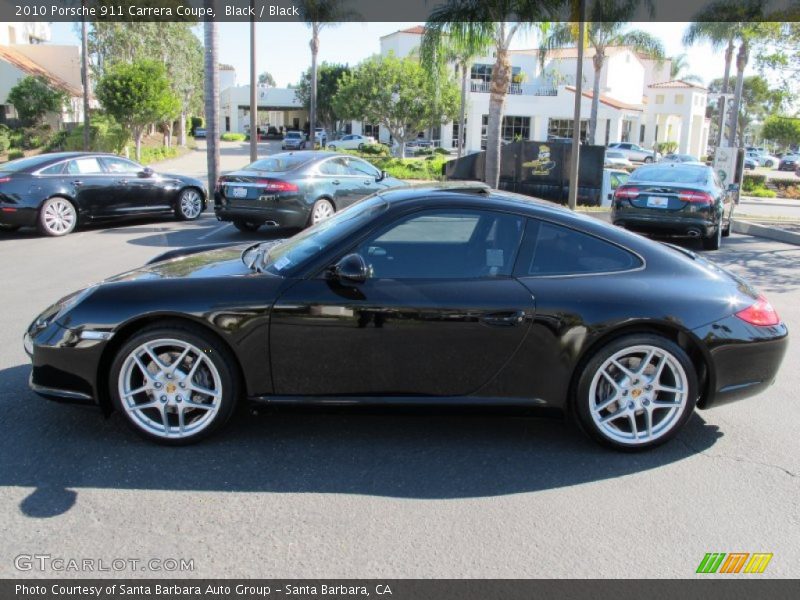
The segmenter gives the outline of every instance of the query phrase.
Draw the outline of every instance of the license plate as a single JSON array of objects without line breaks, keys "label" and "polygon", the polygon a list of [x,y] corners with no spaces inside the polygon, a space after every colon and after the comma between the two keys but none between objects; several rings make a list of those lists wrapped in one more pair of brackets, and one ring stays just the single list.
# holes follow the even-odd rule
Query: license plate
[{"label": "license plate", "polygon": [[647,206],[654,208],[666,208],[668,205],[668,198],[664,197],[660,197],[650,196],[647,200]]},{"label": "license plate", "polygon": [[232,188],[231,189],[231,193],[232,197],[237,198],[243,198],[247,196],[247,188],[243,187],[234,187]]}]

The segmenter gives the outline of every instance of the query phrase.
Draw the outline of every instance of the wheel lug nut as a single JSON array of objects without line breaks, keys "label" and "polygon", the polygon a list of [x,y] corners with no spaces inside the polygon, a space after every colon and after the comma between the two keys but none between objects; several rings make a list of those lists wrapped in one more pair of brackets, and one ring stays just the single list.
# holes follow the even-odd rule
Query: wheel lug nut
[{"label": "wheel lug nut", "polygon": [[649,406],[650,402],[648,399],[646,399],[641,403],[645,406]]},{"label": "wheel lug nut", "polygon": [[178,403],[182,402],[183,399],[181,395],[177,396],[176,400]]},{"label": "wheel lug nut", "polygon": [[166,377],[168,379],[172,379],[172,375],[171,374],[167,374]]},{"label": "wheel lug nut", "polygon": [[158,382],[157,381],[154,385],[154,386],[156,389],[160,389],[162,386],[162,384]]},{"label": "wheel lug nut", "polygon": [[181,388],[185,388],[186,386],[187,385],[183,382],[180,382],[179,385]]},{"label": "wheel lug nut", "polygon": [[635,404],[634,402],[630,402],[628,405],[628,407],[631,411],[632,410],[635,408]]},{"label": "wheel lug nut", "polygon": [[165,403],[167,401],[167,397],[164,395],[162,395],[160,399],[162,403]]}]

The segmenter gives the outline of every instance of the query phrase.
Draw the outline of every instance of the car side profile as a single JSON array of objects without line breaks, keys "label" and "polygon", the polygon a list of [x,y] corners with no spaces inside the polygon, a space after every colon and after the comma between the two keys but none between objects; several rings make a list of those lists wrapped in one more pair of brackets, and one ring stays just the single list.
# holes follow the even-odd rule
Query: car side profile
[{"label": "car side profile", "polygon": [[371,136],[366,136],[358,134],[348,134],[341,137],[340,139],[329,142],[327,146],[329,150],[345,149],[350,150],[358,149],[359,150],[364,148],[364,146],[375,144],[376,142],[375,138]]},{"label": "car side profile", "polygon": [[263,405],[391,405],[521,407],[546,415],[570,415],[593,440],[620,450],[643,450],[665,442],[677,434],[697,407],[704,409],[759,393],[773,382],[787,347],[788,331],[766,299],[747,283],[694,253],[660,243],[542,201],[469,185],[457,187],[426,186],[383,191],[288,239],[254,244],[208,246],[173,250],[140,267],[65,297],[39,315],[24,334],[24,346],[32,361],[31,388],[45,397],[97,405],[107,412],[118,411],[129,426],[144,438],[167,444],[190,444],[220,429],[241,402]]},{"label": "car side profile", "polygon": [[[634,143],[626,142],[616,142],[614,143],[608,144],[608,149],[621,152],[625,157],[634,162],[647,163],[654,162],[654,151],[646,149]],[[660,153],[656,152],[655,155],[655,162],[659,161],[662,157]]]},{"label": "car side profile", "polygon": [[700,238],[705,250],[718,250],[722,239],[730,234],[734,204],[732,193],[722,187],[713,168],[701,164],[685,163],[660,163],[640,167],[632,173],[626,184],[616,189],[612,206],[611,220],[616,225],[642,233]]},{"label": "car side profile", "polygon": [[385,189],[406,185],[401,181],[389,176],[366,161],[353,156],[321,151],[302,151],[276,154],[256,161],[240,170],[227,173],[218,180],[215,193],[215,214],[219,220],[232,222],[240,230],[245,232],[254,231],[263,225],[298,228],[314,225],[368,195]]},{"label": "car side profile", "polygon": [[184,176],[158,173],[129,159],[111,154],[72,152],[60,152],[19,159],[0,165],[0,226],[9,231],[25,226],[37,227],[42,235],[61,236],[69,234],[81,223],[107,221],[134,216],[172,214],[182,220],[196,220],[206,208],[206,188],[200,180]]}]

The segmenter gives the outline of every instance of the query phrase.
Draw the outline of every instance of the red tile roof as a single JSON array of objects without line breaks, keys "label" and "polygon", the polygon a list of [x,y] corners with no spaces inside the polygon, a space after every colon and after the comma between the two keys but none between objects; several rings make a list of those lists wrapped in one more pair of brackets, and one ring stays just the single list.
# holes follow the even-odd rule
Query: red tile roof
[{"label": "red tile roof", "polygon": [[421,35],[425,34],[425,27],[421,25],[417,25],[410,28],[398,31],[401,33],[405,33]]},{"label": "red tile roof", "polygon": [[[643,111],[643,107],[625,103],[610,97],[601,94],[599,97],[599,102],[617,109]],[[582,92],[582,96],[589,98],[593,97],[592,91]],[[565,86],[566,89],[574,93],[576,91],[574,86]]]},{"label": "red tile roof", "polygon": [[682,80],[674,80],[653,84],[648,87],[653,88],[689,88],[703,90],[708,91],[706,87],[696,84]]},{"label": "red tile roof", "polygon": [[63,91],[73,97],[77,97],[82,96],[82,89],[74,86],[53,74],[42,66],[20,53],[7,46],[0,46],[0,60],[4,61],[8,63],[31,76],[44,78],[53,88]]}]

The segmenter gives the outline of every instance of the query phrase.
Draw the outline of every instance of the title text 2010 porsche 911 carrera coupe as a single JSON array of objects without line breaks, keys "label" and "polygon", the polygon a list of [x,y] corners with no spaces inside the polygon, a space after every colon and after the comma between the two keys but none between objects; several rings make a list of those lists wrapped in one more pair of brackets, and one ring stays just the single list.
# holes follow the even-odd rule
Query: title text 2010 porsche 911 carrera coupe
[{"label": "title text 2010 porsche 911 carrera coupe", "polygon": [[696,407],[705,408],[758,393],[773,382],[787,346],[788,331],[768,301],[744,281],[694,253],[654,241],[553,205],[476,186],[434,187],[396,189],[376,194],[287,240],[240,246],[198,247],[166,253],[141,268],[117,276],[60,300],[35,319],[23,338],[32,362],[31,387],[43,396],[90,403],[121,412],[130,427],[147,438],[174,445],[195,441],[221,428],[239,402],[312,404],[333,403],[523,406],[572,415],[586,433],[603,444],[620,449],[646,449],[673,438]]}]

